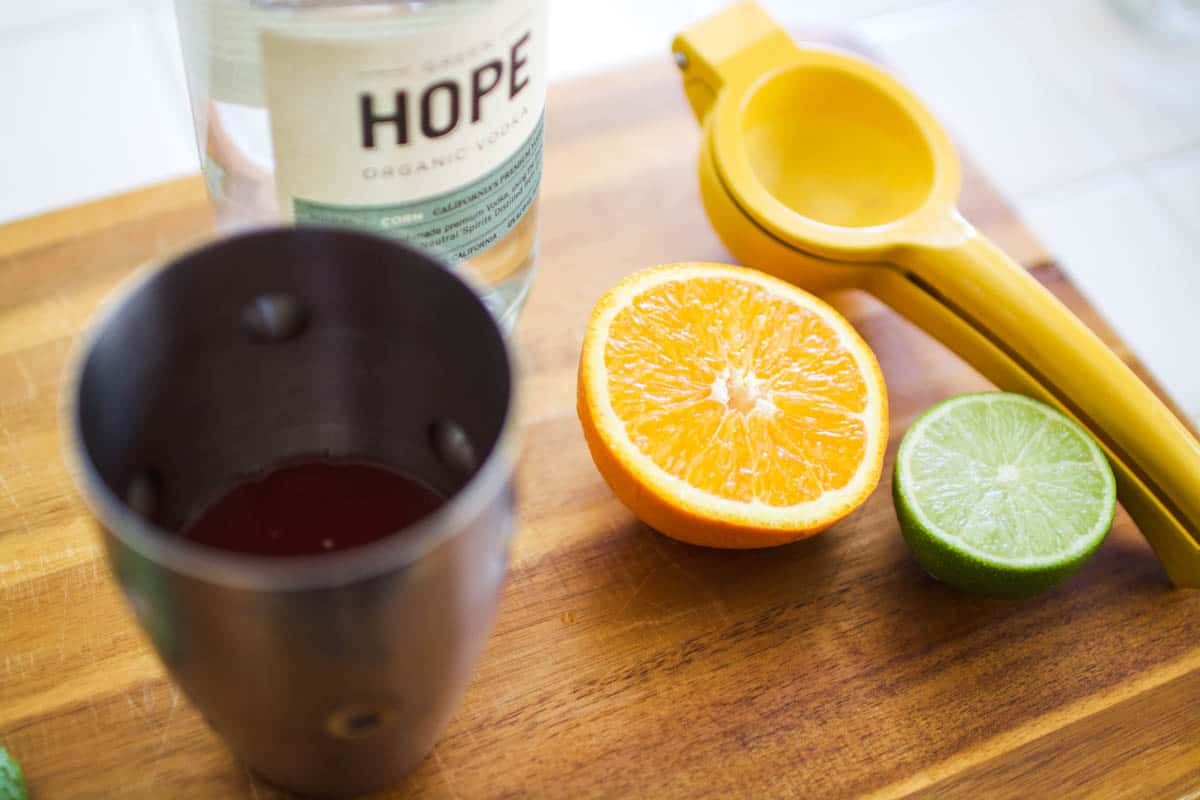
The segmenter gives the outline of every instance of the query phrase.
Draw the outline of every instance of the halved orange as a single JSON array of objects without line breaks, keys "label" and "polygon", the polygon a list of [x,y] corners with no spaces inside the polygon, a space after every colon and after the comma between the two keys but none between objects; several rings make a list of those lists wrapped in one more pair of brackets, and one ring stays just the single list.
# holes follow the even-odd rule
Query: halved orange
[{"label": "halved orange", "polygon": [[592,458],[617,497],[648,525],[671,537],[701,546],[751,548],[782,544],[820,532],[858,508],[878,484],[887,440],[887,398],[883,378],[873,353],[849,322],[823,301],[783,281],[748,268],[688,262],[651,268],[627,277],[602,298],[593,311],[584,340],[578,379],[578,410]]}]

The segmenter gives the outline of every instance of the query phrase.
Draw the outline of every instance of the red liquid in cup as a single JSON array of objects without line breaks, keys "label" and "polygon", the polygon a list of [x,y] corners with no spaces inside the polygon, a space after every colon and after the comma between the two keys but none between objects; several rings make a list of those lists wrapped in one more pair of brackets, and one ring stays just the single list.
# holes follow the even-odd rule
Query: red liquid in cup
[{"label": "red liquid in cup", "polygon": [[362,546],[401,531],[439,508],[446,499],[425,483],[383,465],[358,461],[315,460],[281,465],[237,483],[183,529],[183,537],[200,544],[242,554],[283,557],[320,555]]}]

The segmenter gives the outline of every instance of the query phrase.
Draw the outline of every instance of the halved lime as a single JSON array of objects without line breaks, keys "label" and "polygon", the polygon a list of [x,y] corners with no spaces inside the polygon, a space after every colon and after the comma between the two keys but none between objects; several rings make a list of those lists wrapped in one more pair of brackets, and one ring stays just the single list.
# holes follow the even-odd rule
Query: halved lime
[{"label": "halved lime", "polygon": [[1116,499],[1114,476],[1102,451],[1086,432],[1060,412],[1040,402],[1015,394],[995,392],[957,396],[932,407],[909,428],[898,450],[892,491],[903,535],[918,562],[932,576],[964,590],[993,596],[1025,597],[1047,589],[1074,575],[1100,544],[1112,524]]}]

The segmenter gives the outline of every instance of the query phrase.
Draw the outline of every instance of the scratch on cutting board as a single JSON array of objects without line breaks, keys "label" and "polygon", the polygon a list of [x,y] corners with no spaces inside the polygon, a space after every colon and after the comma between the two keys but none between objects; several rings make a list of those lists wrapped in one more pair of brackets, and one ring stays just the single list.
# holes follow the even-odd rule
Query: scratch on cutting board
[{"label": "scratch on cutting board", "polygon": [[657,571],[657,567],[652,567],[646,574],[636,587],[633,592],[617,611],[618,616],[623,614],[631,605],[647,584],[650,579]]},{"label": "scratch on cutting board", "polygon": [[35,659],[33,651],[25,654],[19,653],[5,656],[5,670],[6,674],[11,674],[15,671],[19,676],[21,673],[32,672],[35,666]]},{"label": "scratch on cutting board", "polygon": [[144,718],[148,718],[154,710],[156,703],[150,683],[143,683],[140,702],[134,699],[135,688],[130,688],[124,693],[127,703],[136,716]]},{"label": "scratch on cutting board", "polygon": [[71,307],[69,302],[64,294],[60,292],[52,296],[51,301],[48,305],[48,308],[53,308],[56,312],[57,321],[61,323],[66,330],[74,332],[78,331],[80,324],[72,313]]},{"label": "scratch on cutting board", "polygon": [[[39,560],[40,572],[45,573],[51,571],[57,562],[69,561],[77,557],[84,557],[89,559],[92,572],[92,577],[98,579],[98,564],[100,560],[100,549],[96,546],[89,546],[79,547],[69,546],[54,554],[39,553]],[[26,563],[19,560],[15,560],[6,564],[0,562],[0,576],[10,573],[20,572]],[[15,584],[11,589],[15,591],[20,584]],[[2,476],[0,476],[0,485],[2,485]]]},{"label": "scratch on cutting board", "polygon": [[247,766],[244,763],[242,766],[247,778],[251,794],[252,800],[259,800],[259,795],[256,782],[252,774]]},{"label": "scratch on cutting board", "polygon": [[455,800],[462,800],[462,796],[458,792],[455,787],[453,777],[453,773],[445,763],[436,749],[433,752],[434,761],[438,764],[439,769],[445,780],[446,785],[450,792],[451,796]]},{"label": "scratch on cutting board", "polygon": [[94,700],[89,700],[88,705],[97,733],[103,732],[103,727],[97,709],[96,709]]},{"label": "scratch on cutting board", "polygon": [[711,599],[712,604],[721,620],[726,625],[730,624],[731,620],[724,603],[720,596],[713,588],[690,571],[656,543],[649,539],[650,545],[660,557],[673,567],[691,583],[696,586]]},{"label": "scratch on cutting board", "polygon": [[20,512],[20,508],[17,499],[4,475],[0,471],[0,486],[11,505],[19,511],[16,516],[25,532],[28,533],[30,529],[24,514]]},{"label": "scratch on cutting board", "polygon": [[34,400],[38,395],[37,387],[33,375],[20,356],[14,355],[13,359],[25,383],[26,389],[26,400]]},{"label": "scratch on cutting board", "polygon": [[[71,586],[72,576],[70,572],[64,574],[61,584],[64,600],[68,607],[71,605]],[[43,557],[43,573],[45,573],[45,560]]]},{"label": "scratch on cutting board", "polygon": [[[158,747],[153,756],[153,767],[145,783],[149,786],[153,785],[161,769],[162,763],[162,756],[168,745],[170,724],[175,712],[177,703],[173,703],[165,719],[159,727]],[[155,705],[151,685],[148,683],[143,685],[143,697],[148,709]],[[150,714],[146,714],[147,719]]]}]

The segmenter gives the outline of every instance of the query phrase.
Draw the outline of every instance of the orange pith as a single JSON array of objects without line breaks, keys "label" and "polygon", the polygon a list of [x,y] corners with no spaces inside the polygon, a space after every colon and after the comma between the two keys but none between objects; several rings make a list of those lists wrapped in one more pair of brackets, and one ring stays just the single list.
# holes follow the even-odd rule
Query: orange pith
[{"label": "orange pith", "polygon": [[648,269],[625,280],[598,304],[589,327],[580,366],[579,412],[594,460],[616,494],[649,524],[666,534],[694,543],[727,547],[755,547],[791,541],[822,530],[860,505],[877,484],[886,440],[886,395],[877,364],[865,343],[831,307],[790,285],[751,270],[720,265],[686,264]]}]

